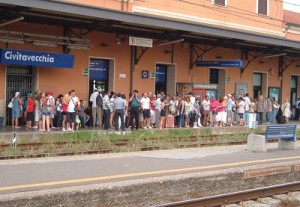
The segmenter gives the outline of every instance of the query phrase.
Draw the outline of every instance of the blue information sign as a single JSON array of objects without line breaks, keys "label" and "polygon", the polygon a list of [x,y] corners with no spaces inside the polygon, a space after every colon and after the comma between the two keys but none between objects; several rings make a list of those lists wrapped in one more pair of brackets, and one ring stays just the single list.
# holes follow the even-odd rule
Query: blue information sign
[{"label": "blue information sign", "polygon": [[296,125],[273,125],[271,126],[267,126],[266,131],[266,136],[265,134],[266,139],[266,143],[269,140],[276,139],[280,139],[284,141],[296,141]]},{"label": "blue information sign", "polygon": [[196,61],[196,66],[199,67],[241,67],[239,68],[243,67],[243,61],[241,60],[233,60],[231,61]]},{"label": "blue information sign", "polygon": [[95,80],[103,80],[103,81],[108,79],[108,68],[109,62],[108,60],[98,59],[90,59],[89,70],[90,79]]},{"label": "blue information sign", "polygon": [[29,51],[25,50],[7,49],[1,49],[1,57],[0,62],[4,64],[26,65],[35,66],[56,67],[69,68],[73,68],[74,62],[74,56],[69,54],[54,53],[46,52]]},{"label": "blue information sign", "polygon": [[167,66],[163,65],[157,65],[156,70],[156,82],[163,83],[167,82],[166,81],[166,72]]}]

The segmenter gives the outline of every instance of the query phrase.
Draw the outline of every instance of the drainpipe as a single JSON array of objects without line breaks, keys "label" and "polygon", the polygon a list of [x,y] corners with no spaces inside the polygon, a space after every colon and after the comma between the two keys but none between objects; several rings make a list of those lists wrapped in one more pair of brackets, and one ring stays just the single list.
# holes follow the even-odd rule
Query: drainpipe
[{"label": "drainpipe", "polygon": [[121,5],[121,11],[124,11],[124,0],[122,0]]}]

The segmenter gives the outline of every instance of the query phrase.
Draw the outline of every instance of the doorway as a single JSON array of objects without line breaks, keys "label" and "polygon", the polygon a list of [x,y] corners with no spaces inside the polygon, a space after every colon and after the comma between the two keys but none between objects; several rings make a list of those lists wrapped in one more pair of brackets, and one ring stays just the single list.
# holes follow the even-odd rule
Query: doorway
[{"label": "doorway", "polygon": [[114,70],[113,71],[114,65],[114,60],[95,58],[90,58],[89,65],[89,94],[93,93],[94,89],[96,89],[102,93],[106,91],[111,91],[113,90]]},{"label": "doorway", "polygon": [[215,98],[222,97],[225,95],[225,87],[226,73],[226,69],[220,68],[210,68],[209,73],[209,84],[216,84],[218,85],[217,89],[219,90],[215,91],[217,90],[208,90],[206,91],[206,95],[211,96],[209,97],[214,96]]},{"label": "doorway", "polygon": [[170,96],[176,95],[175,76],[175,65],[160,64],[156,64],[156,69],[155,88],[155,94],[159,94],[161,92],[165,92],[165,94],[172,95]]},{"label": "doorway", "polygon": [[[22,98],[24,102],[27,96],[27,93],[32,93],[34,92],[36,87],[35,78],[35,71],[34,67],[30,66],[14,65],[7,65],[6,87],[6,105],[9,105],[8,104],[14,96],[16,92],[20,92]],[[6,126],[10,126],[11,124],[11,109],[7,108],[6,115]],[[20,125],[24,125],[25,121],[22,116],[19,121]]]}]

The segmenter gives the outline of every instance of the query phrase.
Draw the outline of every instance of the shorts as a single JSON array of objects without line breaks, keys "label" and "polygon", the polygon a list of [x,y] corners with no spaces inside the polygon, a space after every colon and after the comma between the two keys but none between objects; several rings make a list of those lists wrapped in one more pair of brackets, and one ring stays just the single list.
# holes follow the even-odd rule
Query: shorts
[{"label": "shorts", "polygon": [[151,118],[150,117],[150,109],[144,109],[143,112],[143,116],[144,120],[147,119]]},{"label": "shorts", "polygon": [[34,119],[34,113],[32,112],[27,112],[27,121],[33,121]]},{"label": "shorts", "polygon": [[73,123],[71,122],[75,123],[76,119],[76,112],[67,112],[66,116],[67,114],[67,122],[69,123]]},{"label": "shorts", "polygon": [[50,112],[49,112],[48,108],[43,108],[42,111],[42,115],[45,116],[50,116]]},{"label": "shorts", "polygon": [[63,115],[66,115],[68,113],[64,111],[60,113]]},{"label": "shorts", "polygon": [[239,114],[239,118],[242,119],[244,119],[244,113],[237,113]]}]

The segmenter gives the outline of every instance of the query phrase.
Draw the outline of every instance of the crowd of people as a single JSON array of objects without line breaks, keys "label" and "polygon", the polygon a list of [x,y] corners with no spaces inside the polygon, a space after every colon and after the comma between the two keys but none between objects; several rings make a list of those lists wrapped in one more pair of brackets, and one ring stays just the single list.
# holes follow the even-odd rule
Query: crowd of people
[{"label": "crowd of people", "polygon": [[274,97],[267,97],[264,99],[262,95],[257,99],[250,99],[248,93],[243,97],[238,97],[234,94],[229,94],[218,99],[207,96],[203,98],[190,93],[184,96],[178,95],[170,97],[163,92],[157,95],[150,92],[146,92],[140,95],[138,90],[134,90],[127,99],[125,94],[110,92],[101,93],[95,89],[88,101],[80,100],[76,95],[75,89],[64,95],[61,94],[54,98],[54,91],[42,92],[28,93],[26,97],[21,97],[21,93],[17,92],[12,100],[12,126],[16,128],[20,127],[19,121],[21,117],[27,129],[35,128],[41,131],[49,131],[55,129],[60,129],[63,131],[73,131],[81,127],[98,127],[99,129],[120,131],[118,130],[151,129],[155,128],[159,129],[170,128],[197,128],[209,126],[214,127],[221,127],[237,125],[242,126],[249,124],[249,114],[256,114],[256,121],[261,124],[265,121],[268,123],[287,123],[291,115],[291,105],[287,98],[282,105],[277,103]]}]

